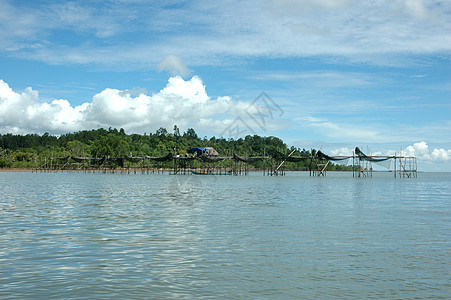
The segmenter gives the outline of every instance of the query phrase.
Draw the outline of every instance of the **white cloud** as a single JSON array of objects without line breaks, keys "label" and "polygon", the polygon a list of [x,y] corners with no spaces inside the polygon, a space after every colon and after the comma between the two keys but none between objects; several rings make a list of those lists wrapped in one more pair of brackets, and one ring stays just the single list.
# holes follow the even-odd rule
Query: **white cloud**
[{"label": "white cloud", "polygon": [[183,61],[181,57],[171,54],[170,54],[163,59],[158,66],[158,70],[161,71],[167,71],[172,75],[178,75],[185,76],[190,75],[191,71]]},{"label": "white cloud", "polygon": [[331,121],[324,119],[312,117],[308,117],[304,119],[305,125],[310,127],[318,133],[329,138],[343,141],[344,140],[357,140],[376,141],[380,141],[384,139],[380,135],[380,131],[376,130],[372,127],[358,126],[360,127],[350,124],[344,124],[336,122]]},{"label": "white cloud", "polygon": [[[5,29],[0,36],[0,49],[7,51],[12,55],[60,64],[75,63],[93,63],[113,66],[124,65],[139,68],[158,65],[160,59],[170,53],[183,53],[183,57],[193,65],[206,65],[236,62],[238,58],[259,57],[302,57],[314,55],[342,56],[354,60],[381,62],[387,60],[388,54],[424,54],[450,52],[451,38],[449,31],[451,24],[451,3],[447,1],[400,0],[396,1],[314,0],[254,1],[229,1],[221,4],[198,0],[172,10],[159,3],[117,2],[106,7],[80,4],[76,1],[60,4],[41,4],[24,9],[5,3],[0,3],[0,27]],[[165,63],[162,67],[171,71],[187,71],[175,61]],[[52,34],[57,30],[64,30],[67,38],[59,40],[60,34]],[[56,16],[49,20],[48,15]]]},{"label": "white cloud", "polygon": [[429,13],[427,9],[424,4],[423,0],[405,0],[405,4],[408,12],[412,14],[413,16],[421,18],[427,17]]},{"label": "white cloud", "polygon": [[442,149],[434,149],[431,154],[432,160],[435,161],[449,161],[447,160],[451,159],[451,150],[447,150],[440,148]]},{"label": "white cloud", "polygon": [[67,100],[54,100],[50,103],[40,103],[38,92],[28,88],[22,93],[16,93],[2,80],[0,80],[0,127],[2,131],[11,132],[25,132],[23,131],[34,132],[44,130],[53,132],[58,131],[71,131],[80,127],[83,117],[83,113],[89,104],[83,104],[79,106],[72,107]]},{"label": "white cloud", "polygon": [[363,87],[373,85],[377,79],[371,74],[366,73],[346,72],[325,71],[305,72],[279,72],[281,71],[267,72],[259,71],[259,73],[248,77],[255,80],[276,81],[297,81],[309,86],[313,86],[322,88],[326,87],[331,88],[356,87]]},{"label": "white cloud", "polygon": [[346,147],[343,147],[333,150],[330,151],[330,155],[333,156],[352,156],[353,154],[354,149],[350,149]]},{"label": "white cloud", "polygon": [[[451,171],[451,151],[449,143],[444,143],[431,147],[424,141],[413,143],[410,146],[409,143],[372,143],[368,144],[357,141],[345,143],[330,143],[323,141],[296,141],[294,146],[302,148],[311,148],[316,149],[320,148],[322,152],[330,156],[352,156],[355,148],[357,145],[366,155],[381,156],[403,156],[416,157],[418,165],[418,170],[427,172],[432,171],[442,171],[447,172]],[[387,160],[387,164],[381,163],[379,165],[385,168],[389,168]],[[391,160],[391,167],[393,167],[393,160]],[[401,152],[399,146],[403,146]]]},{"label": "white cloud", "polygon": [[290,10],[296,12],[296,13],[309,12],[312,10],[320,10],[325,9],[329,10],[329,9],[333,10],[342,9],[347,7],[353,3],[351,2],[357,2],[354,0],[276,0],[272,0],[271,3],[271,7],[279,10],[285,12]]},{"label": "white cloud", "polygon": [[[431,150],[426,142],[421,141],[408,146],[406,148],[399,151],[391,150],[385,151],[385,154],[381,151],[371,152],[371,155],[380,156],[395,156],[393,155],[401,156],[416,157],[418,160],[428,162],[440,162],[451,160],[451,150],[446,150],[442,148],[435,148]],[[342,147],[330,151],[330,154],[334,156],[341,156],[352,155],[353,150],[346,147]]]},{"label": "white cloud", "polygon": [[410,78],[424,78],[428,76],[424,74],[414,74],[416,75],[411,75]]},{"label": "white cloud", "polygon": [[401,151],[401,155],[408,156],[414,156],[421,160],[436,162],[443,161],[447,161],[451,159],[451,150],[446,150],[442,148],[436,148],[431,151],[428,146],[426,142],[422,141],[409,146],[405,149]]},{"label": "white cloud", "polygon": [[18,93],[12,90],[6,82],[0,79],[0,132],[25,133],[36,132],[40,133],[47,132],[56,134],[102,127],[106,128],[110,127],[123,128],[128,132],[152,132],[160,127],[171,128],[176,125],[183,130],[192,127],[210,134],[217,134],[223,131],[248,104],[244,102],[236,101],[227,96],[211,99],[208,95],[201,79],[195,76],[185,82],[180,76],[170,77],[166,86],[159,93],[148,95],[141,93],[135,97],[128,91],[108,88],[93,96],[92,102],[73,107],[66,99],[54,100],[49,103],[40,101],[38,92],[28,87],[23,93]]}]

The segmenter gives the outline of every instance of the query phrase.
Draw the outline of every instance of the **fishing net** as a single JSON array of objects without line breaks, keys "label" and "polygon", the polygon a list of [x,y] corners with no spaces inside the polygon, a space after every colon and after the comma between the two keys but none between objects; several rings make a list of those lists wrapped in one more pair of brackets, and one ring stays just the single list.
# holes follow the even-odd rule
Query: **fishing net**
[{"label": "fishing net", "polygon": [[366,155],[357,147],[355,149],[355,153],[358,157],[360,161],[366,161],[374,163],[378,165],[387,169],[389,169],[391,164],[391,160],[395,157],[390,156],[384,157],[380,157],[374,158],[376,157],[370,157]]},{"label": "fishing net", "polygon": [[143,160],[142,159],[141,157],[130,157],[127,156],[123,158],[129,162],[136,163]]},{"label": "fishing net", "polygon": [[272,157],[277,160],[285,161],[290,162],[298,162],[303,161],[310,158],[310,157],[293,156],[289,156],[282,153],[278,151],[274,151],[273,155]]},{"label": "fishing net", "polygon": [[224,158],[218,157],[211,157],[203,155],[198,157],[202,160],[202,161],[212,163],[216,162],[220,162],[220,161],[224,160]]},{"label": "fishing net", "polygon": [[241,157],[234,153],[233,155],[233,159],[239,161],[249,163],[261,160],[264,158],[262,157]]},{"label": "fishing net", "polygon": [[78,163],[82,163],[86,161],[87,159],[88,161],[88,158],[78,157],[76,157],[70,156],[69,159],[74,161]]},{"label": "fishing net", "polygon": [[325,154],[318,150],[317,155],[320,160],[323,159],[330,161],[332,161],[336,164],[344,165],[348,165],[350,158],[352,158],[352,156],[329,156]]},{"label": "fishing net", "polygon": [[173,155],[170,153],[169,152],[166,156],[162,157],[151,157],[148,159],[155,161],[163,162],[165,161],[169,161],[173,159]]}]

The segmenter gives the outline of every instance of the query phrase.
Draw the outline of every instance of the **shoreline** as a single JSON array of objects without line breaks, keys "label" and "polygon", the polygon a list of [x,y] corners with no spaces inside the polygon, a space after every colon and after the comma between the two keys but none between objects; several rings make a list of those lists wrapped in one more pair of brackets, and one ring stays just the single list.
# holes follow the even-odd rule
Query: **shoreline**
[{"label": "shoreline", "polygon": [[0,168],[0,172],[33,172],[33,169],[31,168]]},{"label": "shoreline", "polygon": [[150,170],[144,169],[105,169],[93,169],[87,170],[81,169],[59,170],[36,170],[33,168],[0,168],[0,172],[6,173],[9,172],[19,172],[42,173],[150,173],[165,173],[170,172],[174,169],[162,169],[156,170],[148,169]]},{"label": "shoreline", "polygon": [[[172,172],[174,170],[172,168],[158,169],[142,169],[138,168],[134,169],[135,168],[125,169],[93,169],[87,170],[81,169],[59,170],[36,170],[33,168],[0,168],[0,172],[19,172],[42,173],[147,173],[151,174],[166,173]],[[310,172],[307,170],[284,170],[284,172]],[[345,170],[339,171],[333,170],[329,170],[326,172],[352,172],[352,170]],[[252,169],[248,172],[262,172],[264,169]],[[375,172],[381,172],[379,171],[372,171]],[[187,169],[186,171],[191,171]],[[197,170],[196,168],[192,170]]]}]

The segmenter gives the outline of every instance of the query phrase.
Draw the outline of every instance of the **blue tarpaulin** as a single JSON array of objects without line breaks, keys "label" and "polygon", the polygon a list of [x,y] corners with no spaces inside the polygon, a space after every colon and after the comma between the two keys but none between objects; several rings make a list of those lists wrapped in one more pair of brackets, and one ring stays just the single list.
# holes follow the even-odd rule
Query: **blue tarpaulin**
[{"label": "blue tarpaulin", "polygon": [[198,147],[196,148],[192,148],[188,151],[191,153],[196,153],[198,156],[203,155],[213,156],[217,156],[218,154],[214,148],[208,147]]}]

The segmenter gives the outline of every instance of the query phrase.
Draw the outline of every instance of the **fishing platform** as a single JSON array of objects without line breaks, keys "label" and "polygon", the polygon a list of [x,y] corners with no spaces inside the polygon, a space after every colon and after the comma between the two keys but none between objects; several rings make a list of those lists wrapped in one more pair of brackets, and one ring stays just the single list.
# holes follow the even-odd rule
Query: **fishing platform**
[{"label": "fishing platform", "polygon": [[98,158],[69,156],[65,157],[37,157],[32,172],[56,172],[60,171],[94,173],[161,174],[206,175],[247,175],[251,172],[261,172],[263,176],[284,176],[287,171],[293,170],[292,166],[287,168],[287,162],[294,166],[301,161],[304,168],[296,170],[309,172],[310,176],[326,176],[330,164],[340,164],[348,166],[353,177],[373,177],[373,163],[394,174],[394,178],[408,178],[417,177],[417,161],[415,157],[398,155],[388,156],[377,156],[364,154],[357,146],[353,151],[352,155],[346,156],[331,156],[319,151],[311,151],[309,156],[294,156],[296,149],[287,154],[277,151],[261,156],[249,156],[233,153],[227,156],[220,156],[216,150],[210,147],[200,147],[192,148],[184,155],[169,153],[165,156],[157,157],[144,156],[138,157],[127,156],[123,157],[106,157]]}]

